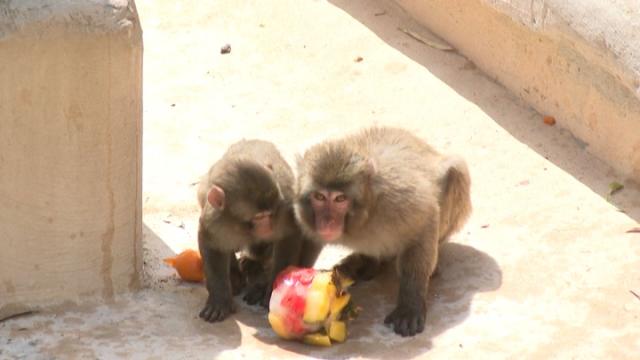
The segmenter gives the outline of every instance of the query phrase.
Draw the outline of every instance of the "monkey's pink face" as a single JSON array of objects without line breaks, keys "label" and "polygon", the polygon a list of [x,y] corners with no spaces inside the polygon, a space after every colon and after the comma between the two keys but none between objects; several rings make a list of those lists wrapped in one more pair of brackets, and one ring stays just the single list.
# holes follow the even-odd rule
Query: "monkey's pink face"
[{"label": "monkey's pink face", "polygon": [[350,205],[350,201],[344,193],[339,191],[324,191],[317,191],[311,194],[311,205],[313,209],[315,221],[315,229],[319,236],[325,241],[330,242],[334,242],[342,236],[344,229],[345,217]]},{"label": "monkey's pink face", "polygon": [[272,211],[265,211],[257,213],[251,220],[252,226],[252,232],[255,237],[259,239],[266,239],[272,236],[273,232],[272,215]]}]

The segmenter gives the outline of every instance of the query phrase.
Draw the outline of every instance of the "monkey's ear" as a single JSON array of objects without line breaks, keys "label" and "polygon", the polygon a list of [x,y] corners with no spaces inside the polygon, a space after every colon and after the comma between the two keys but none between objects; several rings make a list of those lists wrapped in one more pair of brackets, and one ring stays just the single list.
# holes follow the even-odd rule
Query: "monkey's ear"
[{"label": "monkey's ear", "polygon": [[224,208],[225,202],[225,193],[223,189],[215,185],[214,184],[207,194],[207,200],[210,205],[215,209],[220,210]]}]

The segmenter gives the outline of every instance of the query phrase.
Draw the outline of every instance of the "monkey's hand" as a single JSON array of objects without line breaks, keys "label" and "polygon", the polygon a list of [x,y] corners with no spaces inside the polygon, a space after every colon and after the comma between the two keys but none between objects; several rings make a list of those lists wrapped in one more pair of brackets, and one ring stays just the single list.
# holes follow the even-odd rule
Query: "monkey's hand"
[{"label": "monkey's hand", "polygon": [[270,299],[271,293],[268,288],[267,284],[261,283],[253,283],[249,288],[243,299],[246,303],[250,305],[254,305],[258,304],[265,308],[268,308]]},{"label": "monkey's hand", "polygon": [[336,270],[343,276],[347,278],[352,279],[357,282],[368,281],[374,278],[380,271],[381,263],[378,259],[360,254],[354,253],[345,258],[336,266]]},{"label": "monkey's hand", "polygon": [[426,317],[426,306],[422,306],[418,305],[414,306],[410,306],[406,304],[398,304],[397,306],[384,320],[385,324],[393,324],[394,332],[404,337],[413,336],[423,331]]},{"label": "monkey's hand", "polygon": [[216,322],[221,321],[228,317],[231,314],[235,312],[235,306],[231,297],[225,298],[217,298],[210,295],[204,307],[200,313],[199,316],[206,321],[211,322]]}]

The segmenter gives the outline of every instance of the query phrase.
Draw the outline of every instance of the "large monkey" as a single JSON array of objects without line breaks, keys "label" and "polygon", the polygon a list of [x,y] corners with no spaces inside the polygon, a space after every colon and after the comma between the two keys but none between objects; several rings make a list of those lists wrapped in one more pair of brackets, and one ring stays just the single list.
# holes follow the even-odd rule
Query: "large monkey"
[{"label": "large monkey", "polygon": [[375,127],[340,139],[323,142],[308,149],[300,160],[295,208],[296,216],[305,233],[318,242],[343,244],[354,252],[338,265],[338,270],[358,280],[366,280],[375,274],[380,261],[395,260],[399,278],[399,290],[396,307],[384,320],[392,325],[395,332],[403,336],[412,336],[423,331],[426,314],[426,299],[428,283],[437,263],[439,245],[453,233],[461,228],[471,212],[470,189],[470,177],[464,160],[439,154],[424,141],[404,130],[395,128]]},{"label": "large monkey", "polygon": [[[259,140],[242,140],[232,145],[218,162],[214,164],[200,184],[198,191],[198,199],[201,209],[198,234],[199,249],[202,255],[207,288],[209,296],[199,316],[209,322],[221,321],[235,311],[232,296],[240,291],[244,283],[235,251],[243,250],[247,253],[243,262],[245,267],[258,267],[257,271],[263,271],[265,263],[269,262],[270,273],[248,290],[244,300],[251,304],[268,302],[270,285],[278,272],[289,265],[312,266],[321,248],[306,243],[295,221],[293,212],[294,180],[292,170],[272,143]],[[300,254],[304,247],[304,259]]]}]

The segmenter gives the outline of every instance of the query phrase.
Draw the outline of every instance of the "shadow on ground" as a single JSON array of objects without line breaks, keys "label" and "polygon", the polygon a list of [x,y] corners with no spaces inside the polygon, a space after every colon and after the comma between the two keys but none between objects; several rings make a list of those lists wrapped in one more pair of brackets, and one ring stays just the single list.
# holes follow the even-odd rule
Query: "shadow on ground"
[{"label": "shadow on ground", "polygon": [[409,358],[422,354],[431,349],[433,338],[464,321],[469,315],[471,303],[476,293],[496,290],[500,287],[502,280],[502,273],[496,261],[488,255],[469,246],[453,243],[447,243],[441,249],[438,271],[431,281],[429,290],[427,324],[425,332],[412,338],[402,338],[383,324],[384,316],[394,308],[397,289],[397,279],[391,266],[375,280],[357,285],[352,290],[353,299],[362,309],[361,315],[350,324],[348,346],[337,345],[329,348],[313,348],[306,345],[275,338],[265,319],[266,310],[241,311],[236,317],[238,321],[257,330],[255,337],[262,342],[275,345],[294,353],[328,359],[345,358],[356,356],[367,358]]},{"label": "shadow on ground", "polygon": [[[568,173],[632,218],[640,223],[640,186],[630,180],[626,181],[609,166],[586,151],[588,144],[575,138],[567,131],[558,126],[550,127],[543,125],[541,116],[533,110],[531,117],[527,118],[510,116],[507,107],[523,106],[514,94],[512,102],[498,102],[486,85],[497,86],[493,83],[478,80],[475,65],[469,61],[459,68],[452,66],[450,61],[443,61],[444,58],[450,56],[450,52],[442,52],[431,48],[400,32],[399,27],[419,27],[402,9],[388,1],[382,0],[328,0],[335,6],[341,9],[375,33],[382,40],[425,68],[461,95],[477,105],[498,124],[521,142]],[[625,189],[609,198],[609,184],[615,181],[624,184]]]},{"label": "shadow on ground", "polygon": [[18,359],[99,358],[129,358],[133,357],[156,358],[217,358],[222,352],[240,347],[242,339],[241,330],[237,321],[226,321],[214,326],[199,319],[197,314],[206,297],[206,291],[201,284],[191,284],[179,281],[170,269],[159,268],[159,257],[173,254],[160,237],[144,224],[145,261],[147,262],[145,288],[137,292],[118,296],[107,303],[101,301],[77,305],[67,304],[29,315],[0,322],[0,358]]},{"label": "shadow on ground", "polygon": [[[143,242],[144,254],[144,291],[139,294],[140,302],[148,303],[142,307],[155,313],[154,318],[162,319],[158,327],[166,328],[171,334],[167,337],[169,341],[179,339],[185,343],[184,347],[198,357],[205,355],[214,357],[224,351],[237,348],[241,345],[241,332],[237,322],[232,319],[219,323],[211,324],[200,319],[198,315],[207,298],[207,293],[204,284],[198,283],[191,283],[180,280],[173,269],[168,267],[162,262],[163,258],[175,255],[164,240],[145,224],[143,230],[144,238]],[[235,298],[238,303],[240,298]]]}]

